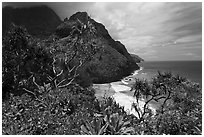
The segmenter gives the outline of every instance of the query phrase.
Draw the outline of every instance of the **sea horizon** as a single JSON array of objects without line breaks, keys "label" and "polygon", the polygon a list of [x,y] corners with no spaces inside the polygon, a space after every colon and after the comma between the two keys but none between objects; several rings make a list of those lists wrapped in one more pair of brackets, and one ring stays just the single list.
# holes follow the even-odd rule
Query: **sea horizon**
[{"label": "sea horizon", "polygon": [[140,71],[139,70],[137,77],[140,77],[146,79],[150,79],[156,75],[157,73],[158,75],[158,71],[163,72],[170,72],[174,75],[178,75],[177,74],[188,79],[193,82],[199,83],[199,84],[202,88],[202,60],[196,60],[186,61],[188,60],[182,61],[177,61],[179,60],[173,61],[145,61],[137,64],[142,68]]}]

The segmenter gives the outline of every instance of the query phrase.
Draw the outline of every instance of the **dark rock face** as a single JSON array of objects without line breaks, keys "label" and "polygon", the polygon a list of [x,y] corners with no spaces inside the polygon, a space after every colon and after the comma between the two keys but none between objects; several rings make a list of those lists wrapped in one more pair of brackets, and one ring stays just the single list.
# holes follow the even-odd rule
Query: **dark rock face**
[{"label": "dark rock face", "polygon": [[116,81],[130,74],[135,70],[139,68],[133,59],[127,51],[124,45],[118,41],[113,40],[106,29],[104,25],[101,24],[90,18],[86,12],[78,12],[73,15],[68,19],[66,18],[62,23],[58,16],[49,8],[45,6],[39,6],[41,7],[36,7],[16,9],[9,7],[3,7],[3,33],[6,31],[12,21],[17,25],[21,25],[28,29],[28,32],[32,35],[41,38],[46,38],[49,34],[49,38],[44,40],[40,42],[41,46],[45,48],[50,54],[53,58],[58,59],[63,63],[60,65],[66,65],[64,68],[68,69],[78,65],[82,60],[83,64],[78,70],[79,75],[80,74],[77,78],[77,82],[83,86],[88,86],[92,83],[104,83],[109,82]]},{"label": "dark rock face", "polygon": [[90,18],[86,12],[78,12],[73,15],[67,20],[67,19],[61,24],[57,28],[55,32],[55,36],[54,36],[57,40],[51,46],[52,50],[56,48],[61,49],[58,53],[56,49],[54,53],[53,53],[55,57],[59,57],[65,58],[65,54],[62,55],[64,51],[67,55],[75,55],[74,59],[72,60],[71,64],[76,64],[80,60],[86,61],[79,71],[81,77],[78,79],[81,80],[84,78],[94,83],[104,83],[109,82],[116,81],[127,75],[131,74],[134,70],[139,69],[138,65],[134,61],[130,55],[127,51],[124,45],[118,41],[113,40],[105,28],[105,26],[97,22]]},{"label": "dark rock face", "polygon": [[30,34],[39,38],[44,38],[49,36],[54,32],[56,28],[61,22],[60,18],[58,16],[53,10],[46,6],[35,6],[37,7],[24,8],[20,8],[4,7],[2,10],[2,26],[3,36],[8,29],[11,23],[13,23],[17,25],[23,26],[28,29],[29,34]]},{"label": "dark rock face", "polygon": [[141,62],[145,60],[143,59],[137,55],[133,54],[130,54],[133,59],[136,63],[140,63]]}]

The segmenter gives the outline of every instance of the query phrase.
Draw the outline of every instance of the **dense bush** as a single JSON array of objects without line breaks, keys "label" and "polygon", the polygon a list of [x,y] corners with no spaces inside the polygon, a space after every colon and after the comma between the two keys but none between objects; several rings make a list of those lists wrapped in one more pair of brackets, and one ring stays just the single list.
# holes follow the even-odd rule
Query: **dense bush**
[{"label": "dense bush", "polygon": [[48,93],[38,96],[38,99],[36,99],[26,93],[21,96],[11,96],[9,100],[5,101],[3,104],[3,120],[2,124],[3,130],[3,134],[79,134],[80,130],[81,123],[85,120],[89,120],[93,115],[92,113],[94,108],[92,103],[95,99],[93,91],[83,89],[77,85],[73,85],[68,88],[52,90]]},{"label": "dense bush", "polygon": [[[146,97],[146,103],[143,111],[137,110],[140,115],[140,127],[142,124],[144,128],[139,133],[148,134],[168,134],[175,135],[186,134],[190,135],[195,134],[202,134],[202,98],[201,89],[197,83],[190,82],[186,79],[179,76],[174,76],[170,73],[162,73],[158,72],[160,73],[150,82],[145,81],[137,80],[135,86],[135,97],[138,99],[142,97]],[[155,115],[152,115],[148,108],[148,104],[153,100],[159,102],[161,106],[157,110]]]},{"label": "dense bush", "polygon": [[[52,63],[63,65],[57,62],[58,58],[54,59],[50,52],[53,47],[48,47],[44,44],[31,37],[24,28],[17,26],[13,24],[5,37],[3,41],[3,91],[4,99],[2,106],[3,113],[2,114],[3,119],[2,122],[2,134],[29,134],[33,135],[38,134],[81,134],[81,126],[87,123],[91,123],[93,119],[97,119],[97,114],[108,115],[108,119],[104,117],[106,123],[111,122],[106,133],[111,134],[115,134],[116,132],[112,126],[115,126],[113,121],[123,120],[123,115],[126,115],[125,111],[111,99],[106,99],[102,102],[97,101],[95,98],[93,89],[87,88],[83,88],[74,82],[75,76],[77,75],[75,69],[80,66],[76,66],[73,70],[73,74],[68,74],[58,66]],[[70,81],[62,87],[58,84],[64,80],[59,78],[71,79]],[[127,124],[120,124],[121,128],[117,127],[117,132],[121,131],[122,126]],[[57,67],[62,73],[55,72]],[[59,54],[53,56],[57,58]],[[110,115],[115,112],[115,115]],[[67,74],[65,77],[64,74]],[[69,57],[67,57],[68,61]]]},{"label": "dense bush", "polygon": [[48,54],[39,43],[38,41],[34,39],[27,33],[26,29],[12,24],[10,29],[7,33],[3,40],[2,55],[3,56],[2,63],[2,75],[3,79],[2,83],[3,89],[3,95],[4,99],[8,94],[6,94],[11,92],[15,94],[19,94],[23,92],[22,87],[22,86],[25,87],[29,88],[34,89],[34,85],[29,81],[32,76],[35,76],[37,82],[41,84],[49,82],[48,81],[47,76],[52,74],[51,67],[50,63],[51,65],[52,58],[50,58]]},{"label": "dense bush", "polygon": [[[131,126],[132,123],[123,108],[116,104],[112,98],[105,98],[101,102],[95,99],[94,91],[90,89],[86,89],[82,88],[76,84],[73,84],[66,88],[51,90],[47,93],[38,96],[38,98],[34,98],[26,93],[21,96],[10,96],[9,100],[3,102],[3,117],[2,125],[3,129],[3,134],[24,134],[28,135],[39,134],[101,134],[107,134],[111,135],[118,134],[133,134],[135,129]],[[87,130],[91,130],[90,132]]]},{"label": "dense bush", "polygon": [[[74,67],[73,71],[68,72],[60,71],[63,73],[55,73],[57,66],[53,66],[53,58],[50,54],[50,48],[47,47],[42,43],[31,37],[24,28],[12,24],[12,26],[3,40],[3,89],[2,91],[4,99],[2,106],[3,110],[3,120],[2,124],[3,128],[3,134],[79,134],[81,123],[85,120],[91,118],[93,115],[93,101],[95,100],[94,91],[90,89],[84,89],[74,82],[75,77],[77,76],[76,71],[79,66]],[[60,82],[65,85],[59,85]]]},{"label": "dense bush", "polygon": [[120,105],[116,103],[113,98],[107,97],[109,98],[104,98],[100,101],[95,100],[95,108],[97,113],[94,114],[94,118],[91,121],[91,122],[86,121],[81,127],[81,134],[92,135],[127,135],[134,134],[135,132],[133,127],[133,123],[137,122],[139,120],[134,116],[129,115],[125,112],[124,108],[119,106]]},{"label": "dense bush", "polygon": [[[35,39],[29,36],[24,28],[13,25],[3,40],[3,53],[2,84],[3,88],[2,91],[4,99],[2,103],[2,134],[10,134],[14,135],[18,134],[33,135],[76,134],[107,135],[146,134],[150,135],[171,134],[186,134],[190,135],[197,134],[202,134],[202,94],[199,85],[179,76],[175,76],[170,73],[160,73],[150,81],[136,79],[136,82],[133,88],[135,90],[134,97],[138,100],[145,97],[145,104],[143,109],[139,108],[137,103],[134,103],[133,106],[138,114],[138,117],[126,113],[123,107],[119,106],[112,98],[105,98],[100,101],[96,99],[92,88],[84,88],[80,86],[75,81],[77,70],[82,64],[71,68],[76,68],[65,72],[59,67],[59,74],[54,71],[58,66],[53,65],[57,59],[53,59],[49,49],[55,47],[47,47]],[[148,105],[154,100],[160,104],[154,115]],[[91,52],[87,57],[92,56]]]},{"label": "dense bush", "polygon": [[[2,124],[3,130],[3,134],[87,134],[95,135],[99,134],[101,135],[142,134],[154,135],[167,134],[185,134],[189,135],[194,134],[202,134],[202,114],[201,91],[198,85],[178,76],[176,77],[169,74],[160,74],[150,82],[137,80],[137,88],[140,87],[141,95],[136,97],[146,97],[146,105],[143,110],[138,110],[138,113],[141,113],[140,117],[136,117],[133,115],[129,115],[111,98],[105,98],[99,101],[95,98],[93,90],[89,88],[85,89],[74,83],[70,85],[66,88],[51,90],[48,93],[40,95],[36,98],[24,93],[22,96],[11,96],[9,100],[3,102],[3,119]],[[155,115],[149,110],[148,105],[151,99],[157,100],[161,104]]]}]

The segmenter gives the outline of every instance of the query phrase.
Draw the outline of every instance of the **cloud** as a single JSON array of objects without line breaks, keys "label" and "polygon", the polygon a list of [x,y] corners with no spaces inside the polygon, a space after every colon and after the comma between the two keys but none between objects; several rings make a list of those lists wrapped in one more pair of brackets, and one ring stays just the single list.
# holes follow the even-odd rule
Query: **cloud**
[{"label": "cloud", "polygon": [[[94,6],[95,6],[94,16],[104,24],[110,32],[113,37],[121,41],[126,46],[129,51],[135,51],[135,53],[145,57],[143,58],[150,58],[147,56],[153,56],[152,52],[148,52],[158,47],[176,46],[179,52],[185,45],[183,44],[189,45],[190,42],[192,46],[199,43],[200,48],[196,47],[197,50],[201,50],[202,36],[202,3],[116,3],[103,3],[101,9],[100,6],[97,2]],[[157,55],[164,59],[167,54],[174,56],[174,52],[165,52],[166,54]],[[141,54],[141,50],[146,50],[146,54]],[[158,54],[158,52],[154,50],[154,55]],[[164,50],[166,48],[161,48]],[[202,56],[202,54],[199,55]]]},{"label": "cloud", "polygon": [[182,55],[190,56],[194,56],[194,54],[192,53],[187,53]]},{"label": "cloud", "polygon": [[198,34],[196,35],[189,35],[182,37],[178,38],[176,41],[176,43],[188,43],[193,42],[202,41],[202,35]]}]

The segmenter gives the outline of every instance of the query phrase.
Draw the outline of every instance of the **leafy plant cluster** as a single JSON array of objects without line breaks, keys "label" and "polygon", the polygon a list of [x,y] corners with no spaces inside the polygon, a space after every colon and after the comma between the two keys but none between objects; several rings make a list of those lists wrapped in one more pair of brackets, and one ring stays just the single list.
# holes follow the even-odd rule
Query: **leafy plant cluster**
[{"label": "leafy plant cluster", "polygon": [[48,93],[38,96],[38,100],[34,99],[30,95],[26,93],[21,96],[11,96],[9,100],[5,101],[3,104],[3,120],[2,124],[3,130],[3,134],[75,134],[79,133],[80,126],[82,121],[83,120],[91,118],[91,113],[94,107],[92,102],[95,100],[94,93],[93,91],[83,89],[76,84],[72,84],[69,88],[66,88],[51,90]]},{"label": "leafy plant cluster", "polygon": [[18,94],[22,94],[23,92],[22,88],[25,87],[33,90],[36,88],[33,82],[32,81],[32,77],[35,77],[36,81],[42,85],[48,82],[47,76],[49,75],[53,75],[51,65],[52,59],[49,55],[46,50],[44,50],[37,40],[33,39],[27,32],[26,29],[16,25],[12,24],[10,29],[7,33],[5,37],[3,38],[2,57],[3,55],[2,64],[2,74],[3,98],[7,97],[9,93]]},{"label": "leafy plant cluster", "polygon": [[107,97],[109,98],[104,97],[101,101],[96,100],[95,110],[97,112],[95,113],[93,118],[91,121],[87,121],[82,125],[81,126],[81,134],[90,135],[131,135],[135,134],[135,129],[134,131],[133,123],[137,122],[138,120],[135,116],[127,114],[123,107],[119,106],[120,105],[116,103],[113,98]]},{"label": "leafy plant cluster", "polygon": [[[173,135],[184,134],[202,134],[202,96],[201,89],[197,83],[190,82],[190,81],[178,75],[174,76],[170,73],[160,73],[159,71],[157,76],[153,78],[151,82],[136,80],[135,87],[135,93],[134,95],[137,100],[141,98],[146,98],[145,104],[143,110],[138,109],[137,104],[133,104],[134,108],[138,112],[139,116],[139,120],[141,124],[140,126],[143,125],[143,129],[141,130],[142,134],[169,134]],[[156,114],[153,115],[148,106],[152,101],[159,103],[159,106],[156,111]]]},{"label": "leafy plant cluster", "polygon": [[[5,99],[2,104],[2,134],[48,135],[71,134],[106,135],[149,134],[147,135],[162,134],[202,134],[202,95],[199,85],[179,76],[175,76],[170,73],[160,73],[150,81],[136,79],[136,82],[133,88],[135,91],[134,96],[138,102],[134,103],[133,108],[137,111],[139,118],[133,115],[129,115],[125,112],[123,107],[119,106],[112,98],[105,98],[100,101],[96,99],[92,88],[84,88],[75,82],[77,71],[80,66],[68,66],[67,71],[61,67],[57,70],[56,62],[57,58],[53,59],[56,56],[50,53],[50,48],[43,47],[40,42],[34,39],[28,35],[26,30],[21,27],[13,25],[7,35],[3,40],[3,70],[2,74],[3,78],[3,96]],[[149,109],[149,104],[154,101],[160,104],[155,114]],[[143,109],[139,108],[139,99],[145,98],[145,104]],[[59,83],[65,86],[60,85]]]},{"label": "leafy plant cluster", "polygon": [[[83,88],[74,82],[78,66],[75,66],[66,71],[62,68],[59,68],[59,74],[57,70],[56,60],[47,48],[40,45],[43,44],[30,37],[25,28],[13,25],[3,41],[3,91],[4,99],[2,106],[2,134],[14,134],[12,135],[20,134],[32,135],[51,134],[82,134],[82,130],[81,127],[86,123],[92,123],[92,120],[98,118],[97,114],[107,115],[108,115],[108,119],[104,118],[105,122],[122,119],[125,112],[122,108],[111,99],[107,99],[103,102],[96,101],[93,89],[89,88]],[[108,131],[102,133],[110,134],[114,134],[120,130],[120,128],[114,126],[113,122],[109,123],[113,123],[108,126]],[[68,79],[71,80],[64,86],[60,86],[58,85]],[[109,113],[106,114],[107,108]],[[115,114],[112,116],[112,111]],[[72,70],[74,74],[71,74]]]}]

